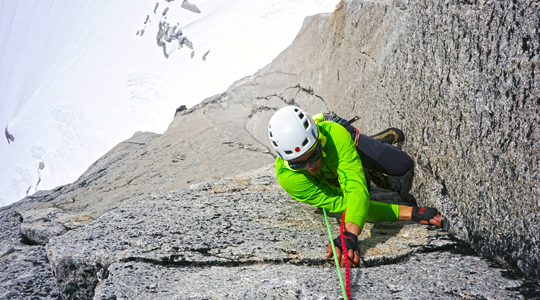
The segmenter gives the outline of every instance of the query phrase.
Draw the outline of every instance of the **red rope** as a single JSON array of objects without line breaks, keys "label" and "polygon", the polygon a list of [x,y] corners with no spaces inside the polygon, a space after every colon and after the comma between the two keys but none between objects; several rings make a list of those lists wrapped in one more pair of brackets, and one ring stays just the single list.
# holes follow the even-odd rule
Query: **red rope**
[{"label": "red rope", "polygon": [[345,271],[346,283],[346,291],[348,299],[349,300],[350,300],[350,288],[349,273],[348,256],[348,252],[345,244],[344,233],[343,235],[344,229],[344,222],[345,218],[346,210],[345,210],[342,217],[341,222],[340,235],[341,237],[342,251],[344,259],[345,268],[346,272]]}]

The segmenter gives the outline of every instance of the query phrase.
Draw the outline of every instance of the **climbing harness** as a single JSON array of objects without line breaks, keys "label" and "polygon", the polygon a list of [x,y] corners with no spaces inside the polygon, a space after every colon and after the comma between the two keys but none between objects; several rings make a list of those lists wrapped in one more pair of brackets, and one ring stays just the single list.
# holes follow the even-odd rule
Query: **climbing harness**
[{"label": "climbing harness", "polygon": [[323,121],[332,121],[346,128],[349,132],[356,146],[358,145],[360,134],[359,130],[355,127],[351,125],[352,123],[357,121],[360,118],[357,116],[349,120],[339,116],[335,113],[333,112],[329,112],[331,113],[321,113],[313,117],[317,120],[321,119]]},{"label": "climbing harness", "polygon": [[[346,285],[344,284],[339,263],[336,253],[335,248],[327,215],[326,211],[323,207],[323,211],[330,240],[333,254],[334,260],[338,275],[342,291],[343,297],[345,299],[350,300],[350,289],[349,274],[348,261],[346,257],[345,263],[346,273]],[[343,221],[345,218],[345,210],[342,217],[342,221],[341,230],[342,247],[346,249],[344,253],[347,253],[346,248],[344,241],[343,230]]]}]

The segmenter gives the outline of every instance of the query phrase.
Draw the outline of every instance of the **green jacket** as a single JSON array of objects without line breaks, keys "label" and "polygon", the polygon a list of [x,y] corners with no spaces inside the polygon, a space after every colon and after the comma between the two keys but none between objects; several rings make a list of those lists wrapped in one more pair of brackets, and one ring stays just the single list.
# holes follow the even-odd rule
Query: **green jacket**
[{"label": "green jacket", "polygon": [[352,222],[363,228],[369,208],[369,195],[361,161],[349,132],[342,126],[332,121],[317,122],[319,133],[319,139],[323,148],[323,155],[322,168],[320,174],[312,174],[305,170],[293,170],[288,167],[288,163],[279,157],[276,159],[275,168],[278,181],[287,193],[297,200],[318,207],[325,208],[328,212],[341,213],[347,208],[345,222]]}]

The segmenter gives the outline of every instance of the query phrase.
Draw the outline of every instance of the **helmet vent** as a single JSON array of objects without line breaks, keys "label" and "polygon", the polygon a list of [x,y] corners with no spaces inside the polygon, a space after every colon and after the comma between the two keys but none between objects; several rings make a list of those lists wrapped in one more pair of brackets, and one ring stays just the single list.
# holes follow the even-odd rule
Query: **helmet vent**
[{"label": "helmet vent", "polygon": [[287,160],[294,160],[303,155],[316,145],[319,134],[317,124],[309,114],[301,108],[290,105],[276,111],[270,119],[268,123],[268,127],[269,146],[274,149],[281,158]]}]

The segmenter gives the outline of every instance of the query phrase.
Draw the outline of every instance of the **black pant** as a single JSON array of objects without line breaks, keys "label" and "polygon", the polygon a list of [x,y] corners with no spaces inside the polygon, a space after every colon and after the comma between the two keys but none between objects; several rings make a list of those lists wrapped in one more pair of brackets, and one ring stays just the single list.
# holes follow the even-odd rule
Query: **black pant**
[{"label": "black pant", "polygon": [[371,180],[369,172],[374,171],[393,176],[403,176],[413,167],[414,163],[410,156],[400,149],[390,144],[376,140],[368,136],[359,133],[353,126],[350,125],[345,128],[351,133],[351,136],[354,142],[358,133],[359,135],[357,146],[356,144],[357,151],[361,159],[368,188],[370,185]]},{"label": "black pant", "polygon": [[393,176],[403,176],[414,166],[413,161],[409,155],[400,149],[390,144],[378,141],[368,136],[361,134],[358,143],[356,147],[362,161],[363,167]]}]

